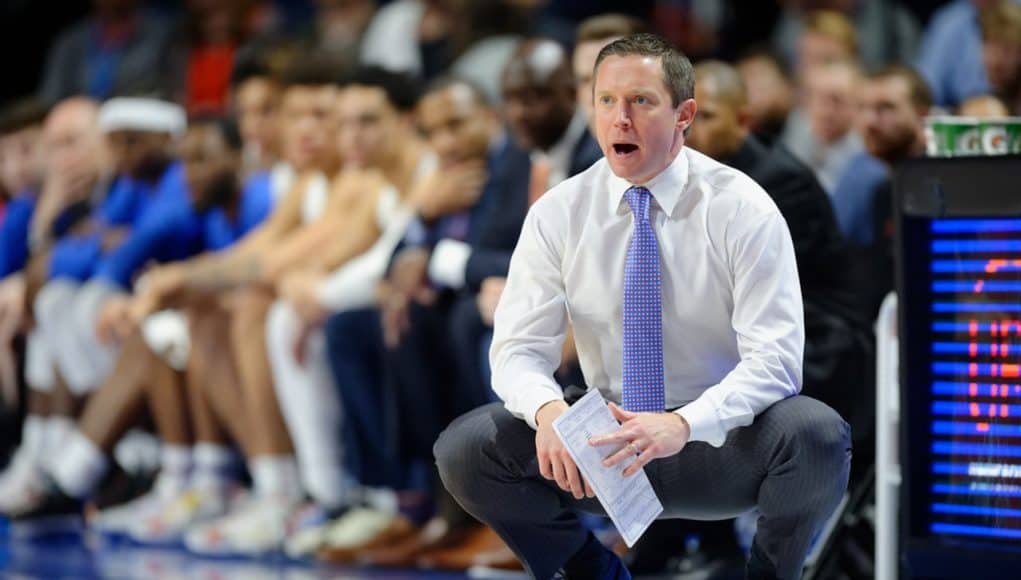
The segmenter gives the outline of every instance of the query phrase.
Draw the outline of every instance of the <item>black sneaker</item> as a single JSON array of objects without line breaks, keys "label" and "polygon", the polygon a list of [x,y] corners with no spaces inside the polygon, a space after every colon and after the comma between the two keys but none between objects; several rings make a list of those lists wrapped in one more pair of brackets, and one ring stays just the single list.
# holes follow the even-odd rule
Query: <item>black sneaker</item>
[{"label": "black sneaker", "polygon": [[55,485],[48,485],[33,501],[19,509],[10,513],[12,536],[21,539],[33,539],[45,536],[80,532],[83,528],[83,505],[81,501],[66,495]]}]

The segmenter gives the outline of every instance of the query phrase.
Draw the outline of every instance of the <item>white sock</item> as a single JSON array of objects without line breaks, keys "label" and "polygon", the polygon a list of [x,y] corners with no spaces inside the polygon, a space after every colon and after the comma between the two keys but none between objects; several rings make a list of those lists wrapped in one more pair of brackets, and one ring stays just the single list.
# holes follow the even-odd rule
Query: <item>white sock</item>
[{"label": "white sock", "polygon": [[51,475],[63,492],[70,496],[82,499],[92,494],[107,470],[109,461],[105,454],[89,439],[77,429],[72,429],[65,439],[66,443],[63,448],[53,455],[48,467]]},{"label": "white sock", "polygon": [[291,455],[263,455],[252,458],[250,465],[256,495],[262,497],[279,497],[287,499],[297,499],[301,497],[302,491],[297,463],[295,457]]},{"label": "white sock", "polygon": [[189,446],[169,444],[164,443],[160,449],[160,471],[156,485],[157,492],[161,495],[173,495],[183,490],[187,484],[192,463],[192,450]]},{"label": "white sock", "polygon": [[46,433],[46,418],[38,415],[28,415],[23,424],[21,446],[30,457],[37,459],[43,456],[43,452]]},{"label": "white sock", "polygon": [[233,480],[232,473],[235,460],[235,455],[229,447],[210,443],[197,443],[193,449],[193,469],[191,479],[191,485],[197,489],[216,494],[223,493],[229,483]]},{"label": "white sock", "polygon": [[69,417],[65,416],[51,415],[45,419],[43,441],[41,451],[43,457],[50,457],[57,453],[65,446],[67,437],[76,429],[76,422]]},{"label": "white sock", "polygon": [[140,429],[131,429],[118,441],[113,450],[113,458],[127,474],[146,474],[155,473],[160,467],[160,452],[162,445],[159,439],[151,433]]}]

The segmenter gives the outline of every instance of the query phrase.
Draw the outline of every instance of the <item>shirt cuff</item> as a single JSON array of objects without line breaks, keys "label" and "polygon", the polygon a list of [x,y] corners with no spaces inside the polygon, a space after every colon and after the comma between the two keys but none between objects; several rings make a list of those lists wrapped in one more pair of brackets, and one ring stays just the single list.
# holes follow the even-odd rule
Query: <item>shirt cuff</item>
[{"label": "shirt cuff", "polygon": [[532,429],[537,429],[536,414],[540,408],[550,402],[564,399],[562,391],[557,387],[552,388],[547,384],[548,380],[541,375],[533,377],[525,375],[516,383],[520,384],[531,385],[528,392],[519,394],[514,402],[517,409],[507,409],[512,412],[517,411]]},{"label": "shirt cuff", "polygon": [[726,434],[720,422],[715,408],[712,402],[707,397],[703,396],[675,411],[679,415],[688,423],[690,430],[689,441],[702,441],[714,447],[722,446],[726,438]]},{"label": "shirt cuff", "polygon": [[428,267],[429,278],[434,284],[455,289],[459,289],[465,287],[467,264],[471,254],[471,246],[467,243],[450,239],[443,239],[436,246],[432,254]]}]

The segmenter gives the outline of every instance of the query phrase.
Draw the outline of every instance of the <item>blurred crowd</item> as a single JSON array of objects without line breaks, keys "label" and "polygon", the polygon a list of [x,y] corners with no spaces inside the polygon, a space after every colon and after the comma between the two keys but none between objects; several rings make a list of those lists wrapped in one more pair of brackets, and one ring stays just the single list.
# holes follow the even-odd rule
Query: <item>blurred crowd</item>
[{"label": "blurred crowd", "polygon": [[[936,114],[991,118],[1021,115],[1021,4],[1014,0],[951,0],[924,17],[894,0],[781,0],[777,3],[653,0],[622,3],[545,0],[317,0],[303,20],[289,15],[288,3],[251,0],[188,0],[184,3],[96,0],[88,17],[56,37],[37,91],[0,107],[0,399],[3,445],[0,511],[29,534],[80,523],[143,543],[182,543],[195,554],[285,554],[345,563],[453,569],[518,566],[509,548],[447,495],[434,468],[431,445],[450,420],[495,398],[489,384],[488,353],[494,313],[528,206],[553,185],[582,171],[603,155],[590,130],[594,60],[603,45],[634,32],[653,31],[672,39],[695,63],[698,115],[685,144],[750,175],[774,198],[792,232],[804,297],[806,332],[804,391],[832,406],[854,426],[856,449],[852,486],[870,477],[874,415],[874,321],[880,302],[893,285],[891,174],[901,162],[925,154],[925,117]],[[634,571],[662,571],[680,557],[733,558],[742,549],[732,523],[659,522],[629,556]],[[565,389],[585,390],[585,370],[568,339],[556,377]],[[605,522],[591,521],[607,543],[616,542]]]}]

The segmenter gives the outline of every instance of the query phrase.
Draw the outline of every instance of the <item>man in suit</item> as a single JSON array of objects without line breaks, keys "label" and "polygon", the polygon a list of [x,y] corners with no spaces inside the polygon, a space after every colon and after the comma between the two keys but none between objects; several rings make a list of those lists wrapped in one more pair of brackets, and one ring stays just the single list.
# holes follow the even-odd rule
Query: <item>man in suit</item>
[{"label": "man in suit", "polygon": [[[380,361],[384,379],[397,400],[403,456],[432,462],[431,443],[452,418],[492,399],[480,354],[486,348],[485,289],[501,283],[527,211],[530,191],[543,191],[552,182],[586,169],[600,154],[582,114],[576,108],[567,52],[550,40],[538,39],[524,42],[505,69],[503,79],[505,113],[513,140],[501,130],[490,134],[488,179],[471,211],[468,230],[458,236],[450,227],[457,221],[457,207],[441,219],[422,219],[425,230],[416,244],[414,224],[391,265],[388,288],[381,314],[386,352]],[[480,562],[505,562],[513,557],[493,533],[473,520],[438,486],[439,516],[415,533],[383,550],[362,551],[361,558],[378,564],[411,565],[463,569]],[[468,129],[471,124],[449,120],[468,113],[459,111],[469,86],[455,83],[424,98],[419,108],[419,120],[442,161],[456,170],[470,155],[470,137],[450,138],[444,126]],[[344,320],[353,325],[357,312],[332,321],[326,334],[337,348],[331,348],[342,391],[350,398],[359,366],[342,354],[358,348],[350,343],[351,332],[342,332]],[[474,107],[484,107],[481,95],[472,89]],[[347,557],[353,550],[333,554]]]},{"label": "man in suit", "polygon": [[800,389],[804,333],[802,302],[791,235],[773,200],[748,177],[683,145],[697,109],[691,63],[662,37],[637,33],[602,48],[595,67],[594,103],[596,132],[605,159],[546,193],[529,211],[511,262],[506,289],[498,307],[492,349],[493,387],[502,400],[459,417],[437,440],[434,450],[443,482],[466,510],[498,531],[535,578],[630,579],[620,560],[584,528],[575,511],[603,511],[552,425],[569,407],[553,378],[570,318],[586,382],[612,401],[609,410],[622,425],[614,432],[590,438],[589,444],[609,448],[603,465],[628,478],[643,470],[664,506],[664,518],[723,519],[759,506],[762,514],[748,569],[751,578],[792,578],[798,575],[812,539],[842,496],[851,459],[848,425],[822,403],[797,394]]},{"label": "man in suit", "polygon": [[[588,129],[589,115],[577,103],[577,85],[573,83],[572,63],[559,45],[545,39],[535,39],[522,44],[504,72],[503,85],[506,119],[516,141],[531,152],[528,204],[534,203],[543,192],[567,178],[583,171],[603,155]],[[519,206],[521,212],[508,217],[507,223],[514,226],[489,238],[494,241],[489,252],[475,254],[469,264],[468,284],[479,291],[478,308],[459,312],[454,321],[454,340],[458,342],[458,352],[465,354],[463,371],[479,377],[488,388],[490,381],[487,354],[492,335],[493,316],[505,284],[511,254],[518,237],[527,206]],[[557,377],[562,383],[580,384],[581,379],[573,356],[566,356]],[[573,345],[568,340],[565,353],[569,353]]]},{"label": "man in suit", "polygon": [[[776,204],[790,228],[802,291],[806,331],[803,392],[828,404],[849,420],[857,437],[867,436],[872,413],[868,396],[862,396],[867,380],[865,363],[868,352],[867,329],[863,321],[855,320],[851,282],[847,276],[847,245],[839,231],[829,199],[810,168],[799,161],[780,143],[768,147],[751,132],[745,89],[739,71],[730,65],[719,61],[703,61],[694,67],[698,115],[686,140],[687,145],[725,164],[744,172],[763,188]],[[684,548],[680,539],[696,532],[700,537],[700,546],[707,568],[717,568],[720,558],[729,558],[739,554],[731,521],[709,522],[668,520],[655,523],[635,548],[631,569],[635,572],[657,572]],[[868,461],[854,463],[862,470],[867,469]],[[856,439],[859,448],[868,448],[865,441]]]}]

